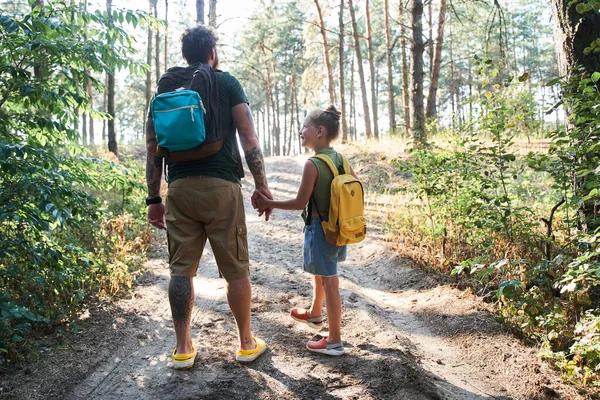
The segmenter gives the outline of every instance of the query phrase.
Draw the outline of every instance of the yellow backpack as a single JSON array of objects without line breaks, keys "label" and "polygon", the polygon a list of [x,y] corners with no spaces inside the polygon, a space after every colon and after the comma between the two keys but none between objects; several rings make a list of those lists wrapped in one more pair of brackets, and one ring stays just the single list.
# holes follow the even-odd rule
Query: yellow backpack
[{"label": "yellow backpack", "polygon": [[328,166],[334,177],[331,184],[330,204],[328,221],[322,220],[322,226],[325,233],[326,241],[333,245],[340,246],[361,242],[365,237],[366,233],[366,224],[364,216],[364,192],[361,182],[350,173],[351,169],[348,161],[346,157],[342,155],[344,174],[339,173],[330,157],[324,154],[319,154],[314,157],[324,161]]}]

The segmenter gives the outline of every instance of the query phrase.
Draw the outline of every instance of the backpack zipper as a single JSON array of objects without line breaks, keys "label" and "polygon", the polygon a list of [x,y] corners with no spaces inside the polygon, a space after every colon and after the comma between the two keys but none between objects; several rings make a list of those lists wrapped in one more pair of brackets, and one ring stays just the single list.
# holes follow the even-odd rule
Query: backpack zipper
[{"label": "backpack zipper", "polygon": [[[185,109],[190,109],[190,113],[192,122],[194,122],[194,109],[196,108],[200,108],[199,106],[195,106],[191,105],[193,106],[184,106],[171,109],[163,110],[156,110],[153,112],[168,112],[180,110]],[[202,103],[201,102],[201,106],[204,112],[206,113],[203,106],[202,107]]]}]

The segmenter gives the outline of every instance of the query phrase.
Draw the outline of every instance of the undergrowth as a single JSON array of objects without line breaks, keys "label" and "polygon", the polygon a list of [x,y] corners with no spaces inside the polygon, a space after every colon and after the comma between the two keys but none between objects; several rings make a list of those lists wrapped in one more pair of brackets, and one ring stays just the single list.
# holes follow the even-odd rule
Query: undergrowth
[{"label": "undergrowth", "polygon": [[[492,84],[487,77],[484,81],[484,93],[479,103],[481,114],[472,128],[443,132],[444,145],[432,144],[431,148],[413,150],[408,156],[390,160],[388,164],[406,179],[396,192],[408,194],[408,201],[398,204],[385,228],[402,242],[402,249],[422,265],[448,276],[450,281],[492,302],[498,315],[511,329],[542,346],[541,354],[554,362],[568,380],[595,393],[600,381],[600,237],[597,217],[598,189],[600,181],[599,111],[600,95],[596,85],[600,78],[599,74],[576,74],[571,81],[561,83],[571,114],[569,126],[550,133],[542,146],[526,154],[514,141],[527,136],[528,127],[523,125],[528,107],[516,107],[510,94],[520,89],[518,79]],[[488,71],[484,60],[480,71]]]}]

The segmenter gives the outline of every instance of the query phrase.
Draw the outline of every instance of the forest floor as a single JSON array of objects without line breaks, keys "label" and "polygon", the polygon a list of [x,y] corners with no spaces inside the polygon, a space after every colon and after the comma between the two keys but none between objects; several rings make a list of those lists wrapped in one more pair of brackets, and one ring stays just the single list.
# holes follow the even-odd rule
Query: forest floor
[{"label": "forest floor", "polygon": [[[267,342],[269,350],[254,363],[243,365],[235,361],[236,329],[226,301],[224,280],[219,279],[210,248],[201,262],[194,282],[196,294],[191,333],[200,350],[194,368],[177,372],[170,367],[170,355],[174,346],[174,335],[167,296],[168,280],[166,238],[160,234],[149,252],[145,270],[138,278],[131,294],[112,302],[91,306],[78,319],[43,338],[40,357],[20,369],[0,376],[0,399],[287,399],[584,399],[575,389],[563,383],[558,373],[537,356],[537,349],[527,346],[506,331],[481,300],[444,282],[443,278],[422,272],[407,256],[392,250],[382,228],[386,213],[385,195],[370,194],[368,208],[369,232],[366,240],[349,248],[348,260],[340,265],[343,312],[342,333],[347,355],[332,358],[311,353],[305,349],[305,342],[318,333],[292,320],[288,311],[295,306],[308,306],[311,296],[311,277],[301,271],[302,221],[298,212],[275,211],[269,223],[258,217],[248,202],[253,186],[247,177],[242,188],[245,192],[253,291],[253,332]],[[278,200],[295,196],[306,156],[267,158],[266,165],[271,190]],[[372,183],[378,180],[385,186],[395,175],[378,164],[377,155],[355,152],[351,157],[357,171]]]}]

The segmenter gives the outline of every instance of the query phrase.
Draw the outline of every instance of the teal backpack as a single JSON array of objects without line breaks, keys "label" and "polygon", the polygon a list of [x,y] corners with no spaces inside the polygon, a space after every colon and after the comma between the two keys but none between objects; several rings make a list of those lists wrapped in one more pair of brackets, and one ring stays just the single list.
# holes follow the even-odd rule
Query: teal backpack
[{"label": "teal backpack", "polygon": [[199,146],[206,140],[206,130],[204,122],[204,118],[206,113],[202,100],[198,92],[191,90],[182,89],[157,95],[152,102],[152,114],[155,131],[157,135],[158,146],[168,149],[171,152],[189,150]]},{"label": "teal backpack", "polygon": [[152,100],[150,110],[158,143],[157,156],[163,158],[168,162],[180,162],[197,161],[215,154],[220,151],[223,145],[225,130],[221,129],[219,111],[219,91],[215,71],[208,64],[201,64],[183,68],[179,67],[170,68],[159,80],[157,94]]}]

